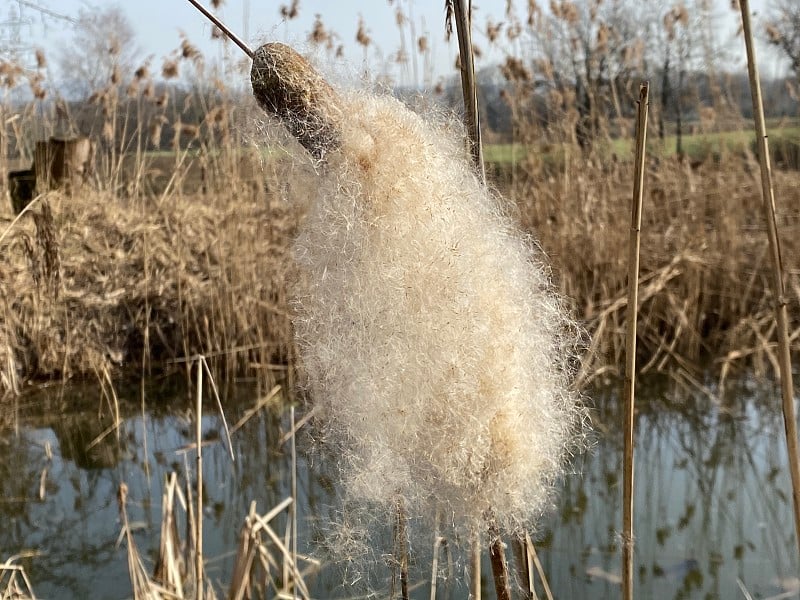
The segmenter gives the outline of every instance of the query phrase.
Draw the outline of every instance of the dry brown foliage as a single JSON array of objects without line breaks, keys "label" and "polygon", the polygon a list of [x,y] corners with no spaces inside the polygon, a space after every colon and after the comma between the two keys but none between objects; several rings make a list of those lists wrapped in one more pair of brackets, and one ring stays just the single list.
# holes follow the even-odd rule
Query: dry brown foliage
[{"label": "dry brown foliage", "polygon": [[[757,162],[733,156],[694,168],[673,158],[649,162],[642,230],[639,330],[639,353],[642,370],[696,371],[709,360],[715,361],[713,370],[724,377],[732,366],[745,362],[764,375],[768,365],[777,371],[773,333],[774,299],[769,287],[768,242],[761,215]],[[599,164],[589,159],[568,155],[562,169],[553,173],[532,156],[512,183],[513,208],[528,229],[533,230],[552,261],[555,276],[565,297],[571,298],[591,333],[591,351],[584,366],[584,379],[611,372],[618,375],[624,351],[624,313],[626,306],[626,257],[632,165],[624,163]],[[789,314],[800,315],[800,271],[797,266],[800,255],[800,174],[791,172],[776,172],[776,188],[789,295]],[[800,341],[800,324],[795,319],[790,333],[796,347]]]},{"label": "dry brown foliage", "polygon": [[274,363],[285,364],[291,355],[291,330],[284,289],[291,265],[287,252],[297,217],[278,198],[251,183],[227,181],[207,196],[174,194],[131,202],[105,192],[93,191],[67,196],[51,192],[16,223],[2,242],[0,337],[0,385],[8,391],[27,378],[66,378],[117,369],[155,365],[165,367],[169,360],[200,353],[213,358],[230,373],[266,374]]}]

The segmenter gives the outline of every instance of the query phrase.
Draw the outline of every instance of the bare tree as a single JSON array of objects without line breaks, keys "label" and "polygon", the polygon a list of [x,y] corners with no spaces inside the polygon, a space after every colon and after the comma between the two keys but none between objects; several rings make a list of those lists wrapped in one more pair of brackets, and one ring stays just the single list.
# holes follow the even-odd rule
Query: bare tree
[{"label": "bare tree", "polygon": [[65,88],[70,95],[84,97],[110,84],[114,85],[129,80],[135,68],[135,61],[140,52],[136,42],[134,29],[124,11],[117,4],[100,8],[81,9],[74,26],[72,43],[62,50],[57,60]]},{"label": "bare tree", "polygon": [[767,39],[773,45],[780,49],[789,61],[791,68],[800,83],[800,3],[796,0],[777,0],[770,19],[766,26]]}]

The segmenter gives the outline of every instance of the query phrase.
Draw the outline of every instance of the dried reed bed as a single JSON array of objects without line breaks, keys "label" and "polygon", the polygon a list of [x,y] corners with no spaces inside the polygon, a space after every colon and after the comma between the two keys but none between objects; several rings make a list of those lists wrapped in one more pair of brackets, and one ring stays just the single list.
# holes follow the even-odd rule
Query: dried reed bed
[{"label": "dried reed bed", "polygon": [[297,218],[282,201],[257,189],[238,187],[205,196],[186,197],[178,193],[129,201],[107,192],[91,191],[68,196],[53,192],[42,197],[10,228],[1,243],[5,259],[0,267],[0,287],[3,299],[0,323],[0,374],[3,390],[12,390],[30,378],[62,378],[164,367],[169,360],[203,353],[229,374],[268,375],[275,365],[285,365],[291,355],[291,330],[284,289],[291,266],[287,249]]},{"label": "dried reed bed", "polygon": [[[285,165],[265,166],[268,194],[256,180],[232,182],[220,174],[208,194],[187,196],[174,189],[160,195],[126,200],[110,192],[94,191],[72,196],[49,193],[15,224],[0,243],[6,260],[0,266],[0,286],[3,296],[0,330],[0,384],[4,390],[17,389],[26,379],[65,378],[164,366],[169,360],[202,352],[231,374],[264,375],[291,362],[294,353],[286,284],[294,269],[289,247],[305,207],[280,199],[293,175]],[[643,226],[639,355],[643,370],[662,370],[694,377],[699,364],[714,359],[714,370],[723,378],[732,366],[748,365],[764,375],[776,366],[772,334],[772,300],[766,267],[768,244],[760,215],[756,162],[732,156],[696,168],[669,158],[649,163]],[[534,232],[550,258],[560,290],[592,333],[592,353],[582,372],[584,382],[602,374],[618,374],[624,347],[626,204],[632,166],[622,162],[607,164],[575,157],[554,173],[531,161],[521,163],[509,185],[510,208],[526,229]],[[792,170],[775,172],[790,315],[800,314],[800,175]],[[800,333],[796,319],[789,324],[792,343],[797,346]]]},{"label": "dried reed bed", "polygon": [[[714,370],[723,378],[732,366],[750,364],[760,375],[777,366],[772,338],[773,300],[769,287],[768,242],[760,216],[758,169],[756,160],[731,156],[693,168],[675,159],[650,161],[648,167],[641,254],[639,346],[638,351],[643,372],[653,369],[691,377],[709,360],[714,360]],[[535,162],[521,165],[511,185],[514,208],[525,227],[534,231],[550,258],[563,295],[571,299],[592,333],[592,352],[583,366],[583,381],[605,373],[618,375],[624,351],[624,313],[626,306],[626,226],[629,215],[627,192],[632,176],[632,165],[621,161],[603,165],[595,159],[575,158],[566,160],[562,170],[546,172]],[[800,314],[800,280],[798,236],[800,232],[800,173],[785,171],[776,173],[776,193],[782,200],[778,208],[787,276],[789,314]],[[800,325],[795,318],[790,331],[793,344],[798,345]]]}]

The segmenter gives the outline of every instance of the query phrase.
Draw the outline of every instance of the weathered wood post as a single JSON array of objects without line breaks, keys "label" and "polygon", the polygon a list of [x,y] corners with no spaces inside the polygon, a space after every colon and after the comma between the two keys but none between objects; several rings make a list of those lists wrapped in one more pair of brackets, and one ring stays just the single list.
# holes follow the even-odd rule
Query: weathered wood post
[{"label": "weathered wood post", "polygon": [[8,177],[9,192],[14,211],[19,214],[36,194],[55,189],[63,189],[69,192],[75,192],[93,173],[94,167],[95,145],[91,139],[84,137],[66,139],[50,138],[49,140],[36,142],[34,153],[34,162],[30,169],[9,172]]},{"label": "weathered wood post", "polygon": [[71,191],[79,187],[92,172],[94,153],[94,144],[88,137],[66,139],[50,138],[49,140],[37,142],[35,147],[33,168],[35,172],[37,188],[39,192],[63,188]]}]

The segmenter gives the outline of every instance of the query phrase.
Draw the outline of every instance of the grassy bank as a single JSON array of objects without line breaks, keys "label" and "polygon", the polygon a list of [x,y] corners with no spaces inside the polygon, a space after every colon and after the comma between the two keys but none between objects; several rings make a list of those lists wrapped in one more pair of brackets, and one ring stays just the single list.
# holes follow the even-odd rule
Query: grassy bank
[{"label": "grassy bank", "polygon": [[[752,130],[745,128],[748,124],[742,123],[743,128],[737,130],[690,134],[681,136],[681,146],[685,157],[696,166],[705,162],[718,162],[732,156],[743,158],[756,152]],[[523,144],[497,143],[487,145],[485,149],[485,159],[497,169],[508,170],[531,155],[536,155],[540,161],[555,168],[562,168],[567,156],[576,149],[569,143],[553,144]],[[794,125],[788,126],[776,123],[776,127],[770,130],[770,147],[773,164],[800,171],[800,127]],[[620,160],[627,161],[633,157],[633,137],[600,140],[595,149],[604,161]],[[662,140],[653,135],[648,141],[647,154],[661,159],[672,159],[677,156],[678,136],[666,135]]]}]

